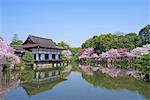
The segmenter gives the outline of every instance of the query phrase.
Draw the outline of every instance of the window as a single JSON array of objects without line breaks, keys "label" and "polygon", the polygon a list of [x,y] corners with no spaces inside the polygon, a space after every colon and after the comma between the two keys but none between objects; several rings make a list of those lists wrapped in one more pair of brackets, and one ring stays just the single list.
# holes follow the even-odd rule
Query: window
[{"label": "window", "polygon": [[55,54],[52,54],[52,59],[55,59]]},{"label": "window", "polygon": [[41,54],[39,54],[39,60],[41,60]]},{"label": "window", "polygon": [[34,60],[36,60],[36,54],[34,54]]},{"label": "window", "polygon": [[60,55],[58,55],[59,57],[58,58],[60,59]]},{"label": "window", "polygon": [[45,60],[48,60],[49,58],[49,54],[45,54]]},{"label": "window", "polygon": [[41,49],[40,47],[39,52],[42,52],[42,48]]}]

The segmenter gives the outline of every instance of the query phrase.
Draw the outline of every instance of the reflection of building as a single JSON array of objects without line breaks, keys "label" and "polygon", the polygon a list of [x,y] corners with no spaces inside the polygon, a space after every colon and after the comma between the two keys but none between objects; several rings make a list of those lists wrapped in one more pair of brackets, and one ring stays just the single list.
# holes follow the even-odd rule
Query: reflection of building
[{"label": "reflection of building", "polygon": [[51,89],[56,85],[66,80],[64,76],[63,76],[61,72],[63,71],[61,70],[48,70],[50,71],[46,70],[38,70],[40,71],[36,71],[35,70],[34,75],[32,82],[24,83],[23,82],[22,86],[29,96],[34,95],[38,93],[40,93]]},{"label": "reflection of building", "polygon": [[43,81],[39,82],[35,83],[37,82],[28,83],[23,83],[22,86],[28,95],[31,96],[36,94],[41,93],[43,92],[51,89],[56,85],[66,80],[64,79],[57,79],[59,80],[47,81],[41,82]]},{"label": "reflection of building", "polygon": [[36,71],[35,70],[34,75],[33,81],[40,81],[47,80],[51,80],[59,78],[62,78],[61,70],[43,70],[45,71],[38,70],[40,71]]}]

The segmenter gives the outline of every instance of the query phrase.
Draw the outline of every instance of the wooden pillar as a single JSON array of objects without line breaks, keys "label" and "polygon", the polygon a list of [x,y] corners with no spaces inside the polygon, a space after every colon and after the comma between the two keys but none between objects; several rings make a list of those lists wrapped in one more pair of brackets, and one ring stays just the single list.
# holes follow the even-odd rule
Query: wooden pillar
[{"label": "wooden pillar", "polygon": [[50,52],[49,56],[49,60],[52,60],[52,54]]},{"label": "wooden pillar", "polygon": [[39,60],[39,55],[40,54],[36,53],[36,60]]}]

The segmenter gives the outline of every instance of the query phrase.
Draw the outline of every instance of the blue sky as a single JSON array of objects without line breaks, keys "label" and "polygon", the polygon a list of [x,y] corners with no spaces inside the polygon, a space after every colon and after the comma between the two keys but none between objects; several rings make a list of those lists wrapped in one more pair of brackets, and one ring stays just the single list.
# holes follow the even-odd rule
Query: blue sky
[{"label": "blue sky", "polygon": [[150,23],[150,0],[0,0],[0,36],[4,38],[8,42],[10,42],[14,34],[18,34],[18,35],[21,40],[25,40],[29,34],[35,35],[52,39],[56,42],[64,41],[73,47],[78,47],[86,40],[94,35],[99,35],[104,33],[119,32],[126,32],[124,33],[133,32],[138,32],[141,28]]}]

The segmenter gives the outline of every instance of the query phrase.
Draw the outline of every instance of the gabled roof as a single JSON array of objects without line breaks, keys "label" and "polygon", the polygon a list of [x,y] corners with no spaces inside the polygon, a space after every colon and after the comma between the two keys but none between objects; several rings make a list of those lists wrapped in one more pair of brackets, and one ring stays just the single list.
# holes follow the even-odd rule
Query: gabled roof
[{"label": "gabled roof", "polygon": [[[29,35],[26,41],[22,44],[24,48],[32,47],[41,46],[39,47],[50,48],[63,49],[65,48],[58,47],[55,42],[54,42],[50,39],[39,37],[31,35]],[[26,43],[30,40],[30,42],[33,42],[30,44]]]}]

